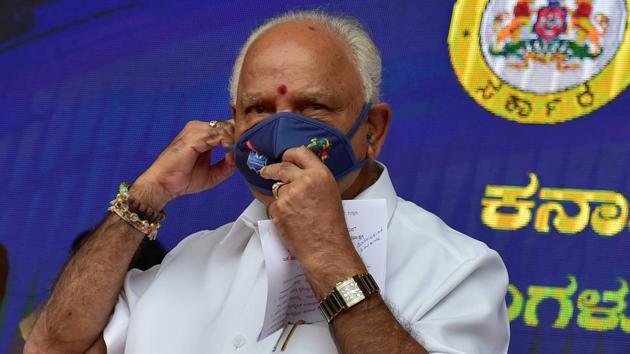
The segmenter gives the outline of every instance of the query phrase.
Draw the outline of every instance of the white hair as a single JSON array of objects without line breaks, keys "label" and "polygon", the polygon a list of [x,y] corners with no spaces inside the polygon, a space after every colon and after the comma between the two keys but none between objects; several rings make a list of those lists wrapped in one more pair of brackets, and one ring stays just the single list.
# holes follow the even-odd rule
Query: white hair
[{"label": "white hair", "polygon": [[263,33],[272,27],[282,23],[298,21],[308,21],[322,24],[341,40],[348,45],[351,51],[353,60],[358,70],[361,80],[365,100],[374,103],[380,102],[381,69],[381,57],[379,52],[369,35],[358,21],[349,17],[327,14],[318,10],[292,11],[279,15],[268,20],[253,31],[241,49],[235,61],[231,78],[229,84],[229,90],[232,104],[236,102],[239,80],[245,56],[252,43]]}]

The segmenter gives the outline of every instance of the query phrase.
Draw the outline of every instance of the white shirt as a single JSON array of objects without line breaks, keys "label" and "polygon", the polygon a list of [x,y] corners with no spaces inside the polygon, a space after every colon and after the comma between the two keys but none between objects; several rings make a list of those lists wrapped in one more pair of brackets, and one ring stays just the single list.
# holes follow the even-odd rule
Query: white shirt
[{"label": "white shirt", "polygon": [[[262,327],[267,293],[267,278],[261,245],[257,232],[257,220],[267,219],[265,206],[255,199],[236,221],[212,231],[201,231],[182,240],[166,257],[161,264],[143,272],[133,268],[127,275],[119,300],[104,332],[108,353],[271,353],[281,335],[282,329],[260,341],[256,339]],[[437,217],[414,204],[397,197],[386,168],[378,180],[355,199],[387,199],[388,229],[386,284],[378,284],[387,292],[386,302],[400,323],[431,353],[460,353],[475,354],[507,353],[509,338],[509,323],[504,299],[508,282],[507,272],[501,258],[484,244],[450,228]],[[325,322],[297,326],[283,353],[338,353],[334,340]],[[280,352],[281,340],[276,352]]]}]

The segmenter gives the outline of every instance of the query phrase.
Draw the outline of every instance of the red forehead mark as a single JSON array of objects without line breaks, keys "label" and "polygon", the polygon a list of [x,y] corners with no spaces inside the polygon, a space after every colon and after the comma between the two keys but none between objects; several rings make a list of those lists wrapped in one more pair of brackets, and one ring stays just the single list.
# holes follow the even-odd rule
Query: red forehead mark
[{"label": "red forehead mark", "polygon": [[277,92],[281,95],[283,95],[287,93],[287,89],[286,85],[281,85],[277,88]]}]

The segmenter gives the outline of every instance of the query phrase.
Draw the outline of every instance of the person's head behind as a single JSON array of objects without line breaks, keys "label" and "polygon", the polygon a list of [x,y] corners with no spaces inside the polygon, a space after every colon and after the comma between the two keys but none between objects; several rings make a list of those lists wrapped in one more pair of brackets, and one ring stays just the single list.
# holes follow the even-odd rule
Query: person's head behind
[{"label": "person's head behind", "polygon": [[[390,106],[380,101],[381,61],[379,52],[369,36],[356,20],[344,17],[328,15],[318,11],[288,13],[274,17],[252,32],[236,60],[230,84],[231,103],[235,122],[235,139],[245,132],[271,115],[280,112],[292,112],[325,122],[344,132],[349,131],[366,102],[373,104],[368,117],[351,140],[356,159],[369,159],[363,169],[349,174],[338,181],[340,191],[347,197],[352,197],[365,188],[370,173],[371,163],[378,155],[384,141],[391,115]],[[253,190],[254,195],[266,204],[272,199]]]}]

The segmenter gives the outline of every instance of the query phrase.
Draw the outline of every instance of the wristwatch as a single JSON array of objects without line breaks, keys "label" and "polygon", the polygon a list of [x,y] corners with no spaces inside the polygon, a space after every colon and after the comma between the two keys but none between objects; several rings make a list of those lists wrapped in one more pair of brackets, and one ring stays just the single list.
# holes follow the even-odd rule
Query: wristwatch
[{"label": "wristwatch", "polygon": [[335,317],[341,312],[348,309],[364,300],[370,295],[379,292],[379,288],[372,276],[369,273],[356,275],[336,284],[331,293],[322,300],[319,305],[319,309],[326,320],[330,324]]}]

